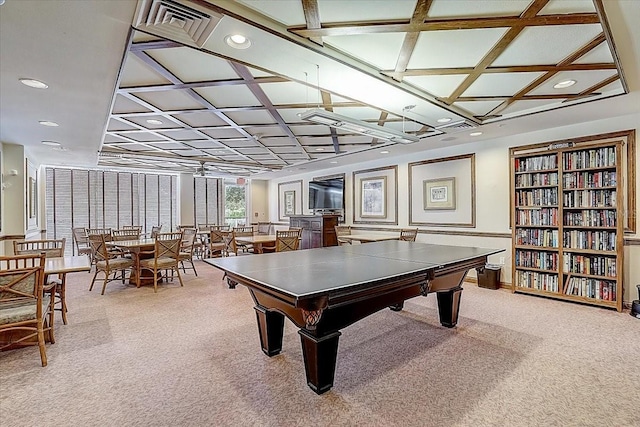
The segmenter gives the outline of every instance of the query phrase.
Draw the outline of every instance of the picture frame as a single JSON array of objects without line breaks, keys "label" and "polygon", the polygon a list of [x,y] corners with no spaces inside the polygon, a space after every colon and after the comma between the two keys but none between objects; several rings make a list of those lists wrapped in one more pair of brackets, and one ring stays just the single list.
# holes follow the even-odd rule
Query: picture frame
[{"label": "picture frame", "polygon": [[361,197],[361,201],[360,205],[361,209],[360,216],[362,218],[387,218],[386,205],[386,176],[378,176],[380,177],[364,178],[360,180]]},{"label": "picture frame", "polygon": [[423,181],[423,210],[456,210],[456,196],[455,177],[449,177],[445,178],[433,179]]},{"label": "picture frame", "polygon": [[291,190],[287,191],[284,191],[284,216],[290,216],[295,214],[295,191]]}]

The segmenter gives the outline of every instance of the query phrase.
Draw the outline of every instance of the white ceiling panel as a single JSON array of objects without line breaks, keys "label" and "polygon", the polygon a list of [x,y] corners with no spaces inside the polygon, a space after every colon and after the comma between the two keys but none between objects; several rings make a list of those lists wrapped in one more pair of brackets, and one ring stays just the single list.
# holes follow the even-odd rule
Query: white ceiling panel
[{"label": "white ceiling panel", "polygon": [[[180,48],[160,49],[149,50],[149,55],[169,70],[183,82],[190,82],[233,79],[238,77],[227,61],[189,47],[178,47]],[[188,67],[184,67],[185,62],[191,65]]]},{"label": "white ceiling panel", "polygon": [[262,124],[271,124],[275,123],[274,118],[266,111],[244,111],[240,112],[229,112],[225,114],[230,118],[236,123],[241,125]]},{"label": "white ceiling panel", "polygon": [[531,2],[530,0],[486,0],[469,2],[445,0],[434,0],[432,6],[429,10],[429,18],[467,17],[472,16],[476,17],[509,16],[516,16],[521,14]]},{"label": "white ceiling panel", "polygon": [[417,0],[396,0],[392,1],[382,0],[367,0],[367,4],[363,5],[360,1],[346,0],[319,0],[318,4],[320,12],[320,16],[323,22],[339,22],[360,21],[391,20],[411,17]]},{"label": "white ceiling panel", "polygon": [[201,112],[192,112],[176,114],[173,115],[175,118],[185,123],[190,126],[194,127],[215,126],[220,126],[228,124],[216,114],[210,111],[203,111]]},{"label": "white ceiling panel", "polygon": [[138,92],[135,96],[163,111],[170,111],[196,109],[202,109],[203,105],[188,94],[186,90],[173,90],[171,91],[145,92]]},{"label": "white ceiling panel", "polygon": [[606,42],[603,42],[597,47],[575,61],[575,63],[581,64],[598,63],[609,63],[613,64],[614,62],[610,49]]},{"label": "white ceiling panel", "polygon": [[[557,74],[540,86],[529,93],[533,95],[554,94],[577,94],[587,89],[616,74],[616,70],[605,70],[601,71],[573,71],[561,72]],[[562,89],[556,89],[552,87],[557,83],[571,79],[576,81],[576,84],[570,87]]]},{"label": "white ceiling panel", "polygon": [[201,88],[195,89],[196,92],[204,97],[208,101],[218,108],[249,106],[255,106],[260,105],[258,101],[251,91],[245,85],[241,85],[237,86],[224,86]]},{"label": "white ceiling panel", "polygon": [[238,2],[243,4],[248,7],[259,11],[266,16],[279,22],[287,26],[301,25],[305,24],[304,13],[301,3],[299,1],[291,0],[271,0],[267,1],[261,0],[237,0]]},{"label": "white ceiling panel", "polygon": [[399,52],[405,37],[405,33],[387,33],[385,34],[351,35],[352,36],[329,36],[324,38],[325,43],[333,47],[346,53],[352,57],[381,69],[392,69],[395,67]]},{"label": "white ceiling panel", "polygon": [[156,85],[169,84],[170,82],[134,55],[128,55],[123,69],[120,83],[120,87],[130,87]]},{"label": "white ceiling panel", "polygon": [[222,138],[234,138],[243,137],[243,134],[238,131],[237,129],[225,127],[226,128],[217,128],[201,129],[201,132],[215,139]]},{"label": "white ceiling panel", "polygon": [[169,138],[180,141],[184,141],[202,139],[202,134],[198,133],[191,130],[179,130],[173,131],[165,131],[157,132]]},{"label": "white ceiling panel", "polygon": [[494,96],[510,96],[514,95],[544,73],[539,72],[531,73],[501,73],[483,74],[461,95],[465,97]]},{"label": "white ceiling panel", "polygon": [[260,87],[271,101],[273,105],[291,104],[298,103],[302,100],[307,103],[313,103],[320,98],[320,94],[317,88],[312,87],[296,82],[291,81],[287,82],[265,83],[260,85]]},{"label": "white ceiling panel", "polygon": [[582,25],[549,26],[531,27],[525,28],[519,35],[492,64],[492,66],[526,65],[545,64],[557,64],[579,48],[585,45],[603,31],[600,24]]},{"label": "white ceiling panel", "polygon": [[463,75],[445,75],[423,76],[407,76],[403,80],[437,97],[448,97],[464,80],[468,76],[465,74]]},{"label": "white ceiling panel", "polygon": [[593,1],[589,0],[552,0],[540,11],[539,15],[559,14],[576,13],[592,13],[596,12]]},{"label": "white ceiling panel", "polygon": [[473,116],[483,116],[487,114],[504,101],[501,100],[496,100],[492,101],[476,101],[458,102],[454,103],[455,106],[463,109],[470,112]]},{"label": "white ceiling panel", "polygon": [[414,51],[409,62],[408,69],[456,67],[474,67],[497,42],[507,29],[502,28],[494,29],[479,29],[447,31],[424,32],[420,34]]},{"label": "white ceiling panel", "polygon": [[138,103],[119,94],[116,97],[114,105],[112,110],[113,114],[119,114],[134,113],[147,112],[152,111],[147,108],[142,106]]}]

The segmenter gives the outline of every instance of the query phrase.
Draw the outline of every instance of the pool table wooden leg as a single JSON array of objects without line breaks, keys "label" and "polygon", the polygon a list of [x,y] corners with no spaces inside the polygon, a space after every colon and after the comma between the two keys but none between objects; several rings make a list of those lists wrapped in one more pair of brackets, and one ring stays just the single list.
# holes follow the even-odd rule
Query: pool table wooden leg
[{"label": "pool table wooden leg", "polygon": [[301,339],[306,374],[308,386],[317,394],[321,394],[329,390],[333,385],[336,364],[338,344],[341,333],[338,331],[319,337],[314,336],[305,329],[301,329],[299,332]]},{"label": "pool table wooden leg", "polygon": [[441,324],[446,327],[451,328],[455,327],[457,323],[462,289],[460,286],[447,291],[437,292],[437,298],[439,315]]},{"label": "pool table wooden leg", "polygon": [[284,321],[284,315],[276,311],[271,311],[264,307],[257,304],[254,308],[256,312],[262,351],[270,357],[279,354],[282,348]]}]

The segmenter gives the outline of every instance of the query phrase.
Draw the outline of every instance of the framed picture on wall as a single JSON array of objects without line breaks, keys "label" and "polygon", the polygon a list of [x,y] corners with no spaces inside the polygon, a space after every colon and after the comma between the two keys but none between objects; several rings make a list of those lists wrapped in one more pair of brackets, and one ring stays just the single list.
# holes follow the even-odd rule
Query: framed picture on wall
[{"label": "framed picture on wall", "polygon": [[427,180],[423,181],[423,204],[424,210],[456,210],[456,205],[455,182],[455,177],[449,177],[447,178]]},{"label": "framed picture on wall", "polygon": [[382,176],[383,177],[377,177],[361,179],[361,211],[360,216],[363,218],[386,218],[386,177]]},{"label": "framed picture on wall", "polygon": [[295,191],[291,190],[289,191],[285,191],[284,194],[284,215],[287,216],[294,215],[295,213]]}]

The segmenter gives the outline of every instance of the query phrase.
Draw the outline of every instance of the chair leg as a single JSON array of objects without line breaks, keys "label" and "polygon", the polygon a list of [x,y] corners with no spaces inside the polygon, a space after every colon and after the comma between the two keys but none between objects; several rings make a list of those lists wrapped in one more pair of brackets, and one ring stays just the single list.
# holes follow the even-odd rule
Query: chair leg
[{"label": "chair leg", "polygon": [[94,275],[90,286],[89,291],[92,291],[92,289],[94,285],[94,283],[97,277],[98,272],[97,267]]},{"label": "chair leg", "polygon": [[157,293],[157,285],[158,275],[158,271],[154,269],[154,293]]},{"label": "chair leg", "polygon": [[102,289],[101,295],[105,295],[104,294],[106,288],[107,282],[108,284],[108,279],[110,272],[105,272],[105,276]]},{"label": "chair leg", "polygon": [[181,287],[183,287],[183,283],[180,272],[179,273],[179,268],[176,267],[175,270],[177,273],[180,283]]},{"label": "chair leg", "polygon": [[42,367],[48,366],[47,365],[47,361],[46,350],[45,346],[43,326],[42,320],[41,318],[38,322],[37,330],[38,328],[37,335],[38,343],[40,354]]},{"label": "chair leg", "polygon": [[198,276],[195,266],[192,259],[190,260],[189,261],[194,271],[194,273],[196,277]]},{"label": "chair leg", "polygon": [[66,317],[67,310],[65,294],[66,294],[66,287],[65,278],[62,278],[62,282],[59,286],[59,296],[61,305],[61,309],[63,322],[64,325],[67,325],[67,315]]}]

